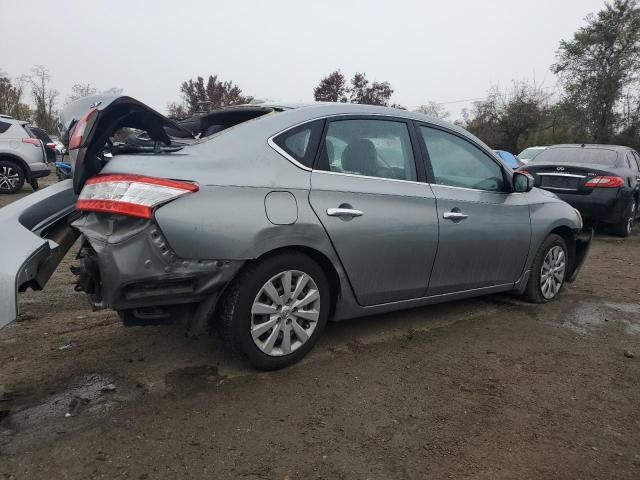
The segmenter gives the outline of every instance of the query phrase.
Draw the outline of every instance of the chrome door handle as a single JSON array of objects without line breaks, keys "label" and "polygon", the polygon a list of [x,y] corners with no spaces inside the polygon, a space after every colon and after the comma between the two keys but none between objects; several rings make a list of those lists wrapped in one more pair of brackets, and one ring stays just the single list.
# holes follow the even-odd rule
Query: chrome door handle
[{"label": "chrome door handle", "polygon": [[458,220],[463,220],[469,217],[467,215],[460,212],[449,211],[451,212],[447,212],[443,213],[443,218],[455,221]]},{"label": "chrome door handle", "polygon": [[341,217],[345,217],[350,218],[364,216],[364,212],[355,209],[345,208],[327,208],[327,216]]}]

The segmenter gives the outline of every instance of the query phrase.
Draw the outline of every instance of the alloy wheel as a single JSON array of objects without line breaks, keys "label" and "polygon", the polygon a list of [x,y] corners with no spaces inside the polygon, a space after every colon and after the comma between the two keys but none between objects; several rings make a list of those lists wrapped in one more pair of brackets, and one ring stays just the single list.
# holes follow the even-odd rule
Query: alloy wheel
[{"label": "alloy wheel", "polygon": [[281,356],[288,355],[297,350],[309,340],[317,326],[320,315],[320,292],[318,286],[310,275],[298,270],[287,270],[274,276],[263,285],[256,296],[251,308],[251,336],[256,346],[265,354],[271,356]]},{"label": "alloy wheel", "polygon": [[20,180],[20,176],[16,170],[10,166],[4,165],[0,171],[0,190],[10,191],[14,189]]},{"label": "alloy wheel", "polygon": [[545,299],[549,300],[555,297],[561,289],[564,281],[566,266],[566,256],[562,247],[555,245],[547,253],[542,264],[540,278],[540,286],[542,294]]}]

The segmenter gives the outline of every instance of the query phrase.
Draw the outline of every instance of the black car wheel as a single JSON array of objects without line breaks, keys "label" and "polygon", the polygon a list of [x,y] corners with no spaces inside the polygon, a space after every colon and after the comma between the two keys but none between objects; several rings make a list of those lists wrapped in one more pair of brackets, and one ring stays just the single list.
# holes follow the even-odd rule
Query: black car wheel
[{"label": "black car wheel", "polygon": [[330,307],[330,291],[328,281],[321,267],[309,257],[300,253],[292,252],[270,257],[247,268],[234,280],[225,293],[219,313],[218,325],[225,341],[233,350],[240,351],[254,367],[264,370],[273,370],[286,367],[298,361],[312,349],[327,323]]},{"label": "black car wheel", "polygon": [[25,176],[23,170],[13,162],[5,160],[0,160],[0,193],[7,194],[15,193],[23,187],[25,180]]},{"label": "black car wheel", "polygon": [[627,237],[631,235],[633,225],[636,215],[636,210],[637,206],[635,201],[636,200],[632,199],[629,204],[627,208],[627,214],[623,220],[613,226],[613,232],[616,236],[623,237]]},{"label": "black car wheel", "polygon": [[555,234],[551,234],[545,240],[540,247],[534,260],[531,271],[526,290],[523,294],[524,299],[533,303],[546,303],[556,298],[559,294],[564,284],[569,268],[569,259],[567,246],[563,238]]}]

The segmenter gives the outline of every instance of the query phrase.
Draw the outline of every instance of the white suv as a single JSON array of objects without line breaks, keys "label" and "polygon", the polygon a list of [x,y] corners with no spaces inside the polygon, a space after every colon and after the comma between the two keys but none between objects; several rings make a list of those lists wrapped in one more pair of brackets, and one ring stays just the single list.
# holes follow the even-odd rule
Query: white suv
[{"label": "white suv", "polygon": [[45,145],[30,131],[27,122],[11,118],[3,115],[0,119],[0,194],[14,193],[20,190],[26,181],[30,183],[33,189],[37,190],[38,186],[37,179],[48,175],[52,172],[46,161]]}]

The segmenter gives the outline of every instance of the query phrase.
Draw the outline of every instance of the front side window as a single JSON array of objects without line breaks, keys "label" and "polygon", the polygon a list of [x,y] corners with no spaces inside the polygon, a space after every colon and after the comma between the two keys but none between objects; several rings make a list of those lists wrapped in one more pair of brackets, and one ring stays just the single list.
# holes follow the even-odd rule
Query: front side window
[{"label": "front side window", "polygon": [[421,126],[420,130],[424,140],[433,172],[435,183],[441,185],[490,191],[502,192],[506,191],[502,168],[486,154],[473,144],[453,134],[438,129]]},{"label": "front side window", "polygon": [[287,131],[274,138],[275,143],[298,162],[309,168],[312,167],[320,136],[322,131],[323,121],[315,121],[300,126]]},{"label": "front side window", "polygon": [[350,119],[331,121],[327,129],[324,146],[324,150],[317,168],[331,172],[410,181],[416,181],[416,167],[408,128],[406,123],[400,121],[371,119]]}]

